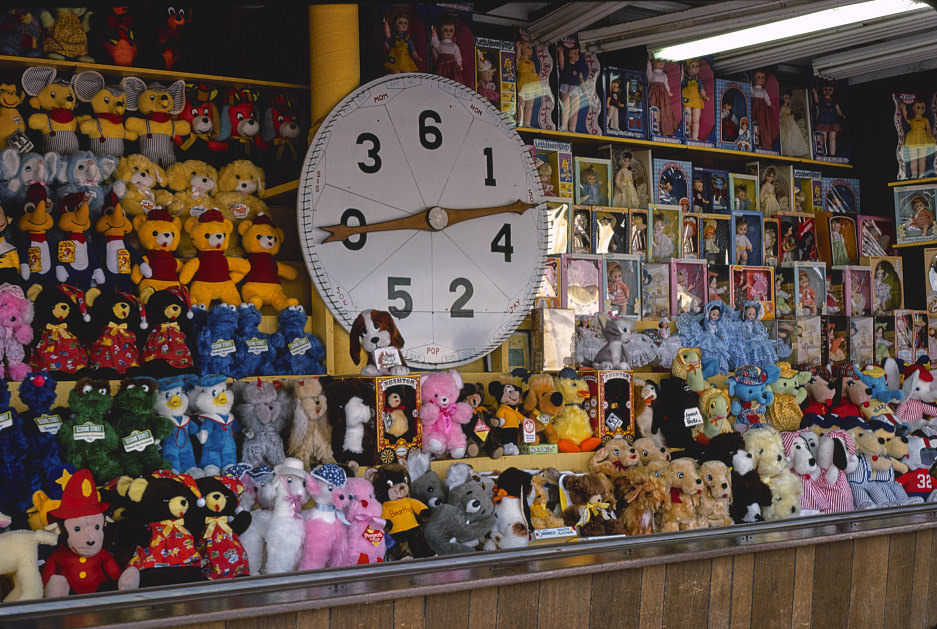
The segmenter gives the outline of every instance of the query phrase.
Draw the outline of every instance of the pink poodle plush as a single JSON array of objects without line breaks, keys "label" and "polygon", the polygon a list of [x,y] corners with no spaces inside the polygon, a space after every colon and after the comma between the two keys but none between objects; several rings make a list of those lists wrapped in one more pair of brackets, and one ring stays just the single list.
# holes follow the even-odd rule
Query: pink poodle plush
[{"label": "pink poodle plush", "polygon": [[346,475],[343,469],[335,464],[322,464],[313,469],[306,478],[306,488],[315,502],[315,506],[305,514],[305,539],[302,556],[299,566],[300,570],[320,569],[342,565],[341,561],[345,546],[347,521],[342,509],[347,505],[348,497],[345,489]]},{"label": "pink poodle plush", "polygon": [[[33,339],[33,331],[31,325],[34,314],[33,304],[24,294],[22,289],[18,286],[4,283],[0,287],[0,359],[5,358],[7,366],[6,379],[14,381],[21,381],[30,370],[29,366],[24,363],[25,353],[25,348]],[[4,375],[0,365],[0,378]]]},{"label": "pink poodle plush", "polygon": [[447,372],[438,372],[421,375],[421,392],[422,406],[420,410],[420,418],[422,422],[424,449],[433,455],[440,456],[448,452],[454,458],[461,458],[465,455],[466,439],[460,424],[467,424],[473,417],[473,407],[465,402],[457,402],[463,383],[461,376],[456,370]]},{"label": "pink poodle plush", "polygon": [[349,524],[346,530],[346,541],[343,565],[365,564],[383,562],[386,549],[386,534],[384,528],[387,521],[381,517],[383,506],[376,498],[373,485],[366,478],[349,478],[345,485],[345,491],[348,496],[348,502],[344,511]]}]

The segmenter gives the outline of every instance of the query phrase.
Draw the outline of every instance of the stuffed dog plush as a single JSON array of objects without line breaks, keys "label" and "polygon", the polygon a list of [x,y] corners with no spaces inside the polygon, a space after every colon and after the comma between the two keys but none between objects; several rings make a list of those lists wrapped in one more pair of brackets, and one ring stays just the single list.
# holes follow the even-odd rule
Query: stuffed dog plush
[{"label": "stuffed dog plush", "polygon": [[367,362],[360,373],[365,376],[391,375],[398,376],[408,375],[409,370],[400,351],[404,345],[404,341],[391,314],[387,311],[365,310],[358,315],[351,328],[349,350],[352,360],[357,364],[361,363],[360,353],[363,348],[368,354]]}]

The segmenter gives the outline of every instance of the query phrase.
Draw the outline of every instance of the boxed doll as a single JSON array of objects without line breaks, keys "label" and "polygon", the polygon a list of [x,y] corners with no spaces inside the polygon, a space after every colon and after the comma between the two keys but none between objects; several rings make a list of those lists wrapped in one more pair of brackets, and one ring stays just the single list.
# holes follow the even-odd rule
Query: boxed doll
[{"label": "boxed doll", "polygon": [[683,213],[681,221],[680,257],[689,258],[700,258],[699,251],[700,215],[693,213]]},{"label": "boxed doll", "polygon": [[627,254],[630,234],[629,223],[629,210],[608,208],[597,208],[593,211],[592,222],[592,244],[595,253],[604,254]]},{"label": "boxed doll", "polygon": [[854,178],[830,178],[824,177],[822,180],[823,210],[830,212],[842,214],[858,214],[860,207],[860,197],[859,180]]},{"label": "boxed doll", "polygon": [[575,156],[575,179],[576,203],[582,205],[596,205],[609,206],[611,197],[611,180],[612,176],[611,163],[610,159]]},{"label": "boxed doll", "polygon": [[541,44],[535,44],[525,28],[517,29],[518,39],[515,45],[516,62],[516,94],[517,126],[537,128],[548,130],[556,130],[553,120],[554,100],[550,87],[550,79],[553,69],[553,62],[548,46]]},{"label": "boxed doll", "polygon": [[561,270],[561,256],[549,255],[545,261],[544,271],[533,306],[535,308],[559,308],[561,301],[561,294],[560,283],[562,271]]},{"label": "boxed doll", "polygon": [[904,307],[903,290],[903,274],[902,257],[871,257],[862,260],[863,264],[872,268],[872,315],[883,315]]},{"label": "boxed doll", "polygon": [[621,208],[630,208],[646,209],[650,200],[651,172],[651,151],[630,146],[604,145],[599,148],[600,155],[607,156],[611,160],[613,172],[611,206]]},{"label": "boxed doll", "polygon": [[604,67],[603,72],[603,83],[605,135],[643,140],[647,138],[646,76],[640,72],[613,67]]},{"label": "boxed doll", "polygon": [[389,5],[383,12],[383,69],[385,74],[392,74],[408,72],[427,72],[428,29],[425,22],[425,14],[421,5],[414,5]]},{"label": "boxed doll", "polygon": [[926,248],[924,251],[924,273],[926,293],[926,308],[929,313],[937,313],[937,248]]},{"label": "boxed doll", "polygon": [[692,195],[691,207],[693,212],[705,213],[722,212],[727,213],[729,209],[729,174],[726,170],[698,168],[694,166],[693,170]]},{"label": "boxed doll", "polygon": [[926,348],[927,328],[927,316],[925,311],[905,310],[894,311],[895,329],[894,357],[912,364],[917,358],[919,349]]},{"label": "boxed doll", "polygon": [[837,266],[854,265],[858,263],[859,255],[857,235],[857,221],[855,216],[821,212],[816,215],[817,240],[820,258],[829,265]]},{"label": "boxed doll", "polygon": [[472,4],[449,3],[445,4],[427,4],[431,29],[430,37],[431,51],[431,73],[456,81],[474,90],[476,78],[476,67],[475,40],[473,30]]},{"label": "boxed doll", "polygon": [[873,317],[869,316],[849,317],[850,333],[849,351],[850,357],[850,361],[854,364],[865,365],[875,363],[874,340],[874,322]]},{"label": "boxed doll", "polygon": [[419,419],[420,396],[420,378],[407,376],[381,376],[374,378],[376,397],[376,408],[379,409],[377,425],[377,447],[379,458],[382,463],[395,463],[405,461],[410,448],[422,448],[422,423]]},{"label": "boxed doll", "polygon": [[818,160],[839,163],[849,163],[850,143],[848,129],[849,112],[845,108],[845,81],[827,79],[814,76],[811,82],[811,91],[812,105],[811,112],[813,157]]},{"label": "boxed doll", "polygon": [[937,222],[935,222],[935,208],[937,208],[937,185],[931,184],[896,187],[893,190],[897,244],[911,244],[932,243],[937,241]]},{"label": "boxed doll", "polygon": [[698,147],[714,147],[715,126],[714,85],[713,71],[709,61],[704,58],[690,58],[681,63],[682,128],[680,133],[686,145]]},{"label": "boxed doll", "polygon": [[758,179],[755,175],[751,175],[736,173],[729,173],[729,182],[730,206],[732,211],[758,211],[758,187],[759,183]]},{"label": "boxed doll", "polygon": [[774,267],[779,266],[781,257],[779,237],[780,226],[779,225],[779,220],[776,218],[765,218],[763,228],[764,254],[764,264]]},{"label": "boxed doll", "polygon": [[608,255],[603,260],[603,308],[602,312],[614,317],[623,316],[636,317],[641,315],[641,292],[642,284],[641,277],[642,257],[638,255]]},{"label": "boxed doll", "polygon": [[692,174],[692,163],[684,161],[670,160],[654,158],[653,163],[653,177],[654,203],[666,205],[676,205],[685,210],[692,210],[690,196],[690,182]]},{"label": "boxed doll", "polygon": [[[777,319],[773,326],[776,342],[776,349],[779,359],[789,361],[792,365],[796,365],[796,357],[794,354],[796,334],[796,321],[791,318],[785,318],[781,319]],[[766,321],[766,328],[768,323]]]},{"label": "boxed doll", "polygon": [[591,206],[586,206],[574,205],[572,208],[572,220],[570,234],[570,245],[571,253],[594,253],[592,242],[592,228],[593,212]]},{"label": "boxed doll", "polygon": [[649,231],[650,218],[649,211],[644,209],[631,209],[629,212],[629,222],[630,236],[628,250],[630,254],[638,254],[647,259],[648,253]]},{"label": "boxed doll", "polygon": [[874,359],[875,363],[881,365],[886,358],[894,358],[895,338],[895,319],[892,313],[873,317],[874,323],[873,343]]},{"label": "boxed doll", "polygon": [[601,307],[601,288],[602,256],[583,254],[566,254],[561,261],[561,274],[560,287],[561,307],[572,309],[577,316],[599,314]]},{"label": "boxed doll", "polygon": [[710,265],[727,265],[735,261],[735,257],[730,255],[733,235],[733,223],[732,216],[727,214],[704,214],[699,216],[700,222],[700,242],[698,248],[700,257],[704,257]]},{"label": "boxed doll", "polygon": [[775,283],[775,304],[777,317],[793,317],[794,313],[794,293],[793,270],[787,267],[775,269],[774,285]]},{"label": "boxed doll", "polygon": [[649,140],[678,144],[682,142],[680,135],[682,115],[681,71],[680,64],[649,57],[647,68],[648,108],[648,120]]},{"label": "boxed doll", "polygon": [[603,443],[616,436],[630,440],[634,439],[633,406],[632,402],[633,378],[631,370],[598,370],[596,371],[579,371],[580,375],[588,384],[591,396],[586,400],[585,407],[593,426],[597,428],[597,436],[601,438]]},{"label": "boxed doll", "polygon": [[793,347],[792,364],[811,366],[817,366],[823,364],[822,320],[821,316],[807,316],[795,318],[795,335]]},{"label": "boxed doll", "polygon": [[814,215],[802,213],[789,213],[783,212],[776,215],[779,221],[781,256],[781,266],[789,266],[800,261],[818,261],[818,254],[816,243],[816,228]]},{"label": "boxed doll", "polygon": [[849,318],[842,316],[830,316],[825,318],[823,330],[823,345],[824,351],[823,364],[849,364]]},{"label": "boxed doll", "polygon": [[557,371],[574,363],[576,354],[576,321],[573,309],[555,308],[534,308],[531,314],[531,370],[535,372],[542,371]]},{"label": "boxed doll", "polygon": [[779,107],[781,103],[778,79],[773,72],[763,69],[756,69],[750,74],[751,114],[752,142],[754,151],[761,154],[770,155],[780,155]]},{"label": "boxed doll", "polygon": [[794,264],[793,273],[795,313],[796,317],[822,315],[827,314],[826,286],[826,265],[819,262],[799,262]]},{"label": "boxed doll", "polygon": [[699,314],[707,301],[707,263],[703,260],[682,258],[670,260],[671,286],[671,315],[676,316],[683,313]]},{"label": "boxed doll", "polygon": [[681,217],[681,210],[679,206],[670,206],[651,204],[649,213],[651,225],[650,259],[655,262],[667,262],[674,257],[679,257],[680,233],[682,224]]},{"label": "boxed doll", "polygon": [[730,281],[730,266],[722,264],[715,265],[707,264],[707,302],[716,299],[723,301],[724,303],[729,304],[731,300],[730,290],[731,286]]},{"label": "boxed doll", "polygon": [[723,149],[751,152],[752,148],[750,121],[750,84],[716,78],[715,83],[715,97],[714,102],[719,102],[720,112],[716,127],[716,147]]},{"label": "boxed doll", "polygon": [[835,267],[831,273],[841,272],[841,280],[842,301],[846,316],[870,316],[872,305],[872,271],[870,267],[864,266],[847,266],[843,267]]},{"label": "boxed doll", "polygon": [[730,296],[730,307],[738,311],[746,301],[755,301],[760,303],[762,307],[762,319],[771,319],[775,317],[774,278],[774,268],[764,266],[749,266],[731,265],[730,272],[731,291]]},{"label": "boxed doll", "polygon": [[822,172],[795,168],[793,172],[793,186],[794,192],[792,200],[793,204],[793,211],[812,213],[822,211],[823,207],[822,186]]},{"label": "boxed doll", "polygon": [[516,109],[516,73],[515,46],[514,42],[490,38],[476,37],[476,91],[487,99],[508,118],[511,123],[515,123]]},{"label": "boxed doll", "polygon": [[544,196],[551,197],[574,198],[574,175],[573,170],[572,147],[571,142],[565,142],[535,138],[533,144],[535,155],[535,162],[542,185]]},{"label": "boxed doll", "polygon": [[600,120],[602,109],[602,102],[598,94],[598,84],[601,70],[597,55],[582,50],[577,35],[569,35],[555,45],[556,76],[558,87],[558,111],[559,119],[558,130],[593,135],[601,135],[602,131]]},{"label": "boxed doll", "polygon": [[845,273],[843,269],[849,267],[836,267],[827,270],[826,277],[826,311],[829,316],[848,316],[845,305],[845,290],[844,285],[845,277]]},{"label": "boxed doll", "polygon": [[809,118],[810,112],[808,93],[805,88],[782,87],[779,111],[779,126],[781,154],[786,156],[810,159],[812,155],[810,136],[811,123]]},{"label": "boxed doll", "polygon": [[913,317],[913,330],[914,360],[916,361],[922,358],[929,357],[929,343],[930,315],[925,311],[915,311]]},{"label": "boxed doll", "polygon": [[759,179],[758,194],[758,206],[765,216],[773,216],[780,211],[793,211],[793,196],[792,192],[793,168],[789,165],[755,162],[750,162],[745,165],[748,175],[755,175]]},{"label": "boxed doll", "polygon": [[571,217],[572,207],[570,203],[560,200],[547,200],[546,206],[550,221],[551,246],[548,253],[553,254],[560,254],[569,253],[571,244],[570,233],[570,229],[572,222]]},{"label": "boxed doll", "polygon": [[733,224],[731,249],[734,257],[732,263],[740,265],[762,266],[764,249],[762,232],[763,233],[762,215],[758,212],[747,212],[737,211],[732,213]]},{"label": "boxed doll", "polygon": [[858,215],[858,221],[859,245],[860,257],[875,256],[890,256],[895,255],[893,246],[896,241],[896,234],[894,221],[885,217]]},{"label": "boxed doll", "polygon": [[934,130],[937,126],[937,92],[900,92],[891,94],[895,104],[894,121],[895,127],[898,132],[896,154],[898,165],[897,180],[925,178],[937,175],[937,143],[935,143]]},{"label": "boxed doll", "polygon": [[642,319],[656,319],[669,316],[670,308],[669,264],[649,263],[642,265]]}]

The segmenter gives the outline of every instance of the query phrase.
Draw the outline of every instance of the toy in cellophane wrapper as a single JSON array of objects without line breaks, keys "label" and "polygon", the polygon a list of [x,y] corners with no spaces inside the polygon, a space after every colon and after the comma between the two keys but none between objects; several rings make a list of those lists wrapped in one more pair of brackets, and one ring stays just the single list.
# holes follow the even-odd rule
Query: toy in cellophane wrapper
[{"label": "toy in cellophane wrapper", "polygon": [[571,143],[535,138],[533,142],[533,152],[535,164],[543,189],[544,196],[551,197],[574,198],[574,175],[573,170],[572,147]]},{"label": "toy in cellophane wrapper", "polygon": [[897,132],[896,156],[898,164],[897,180],[924,178],[934,176],[937,172],[937,143],[934,133],[937,111],[937,92],[897,92],[892,94],[895,105],[894,121]]},{"label": "toy in cellophane wrapper", "polygon": [[642,303],[643,319],[657,319],[661,317],[669,316],[670,310],[669,264],[653,263],[647,263],[642,266]]},{"label": "toy in cellophane wrapper", "polygon": [[727,265],[735,261],[731,248],[732,240],[732,217],[727,214],[704,214],[699,216],[700,224],[699,236],[700,240],[698,250],[700,257],[704,257],[710,265]]},{"label": "toy in cellophane wrapper", "polygon": [[648,210],[639,209],[639,210],[632,209],[629,213],[630,235],[628,250],[631,254],[638,254],[647,260],[648,248],[650,214]]},{"label": "toy in cellophane wrapper", "polygon": [[428,5],[428,21],[430,26],[431,72],[457,82],[474,89],[476,78],[476,61],[472,6],[469,4],[450,3]]},{"label": "toy in cellophane wrapper", "polygon": [[932,243],[937,241],[937,222],[935,222],[935,212],[937,212],[937,186],[930,184],[922,185],[898,187],[893,190],[895,214],[895,222],[897,237],[897,244],[909,244]]},{"label": "toy in cellophane wrapper", "polygon": [[517,33],[517,40],[515,44],[517,77],[516,82],[517,126],[522,127],[538,128],[546,130],[556,130],[553,120],[554,98],[550,89],[550,79],[553,69],[553,61],[547,46],[533,43],[532,38],[525,28],[518,28]]},{"label": "toy in cellophane wrapper", "polygon": [[602,256],[583,254],[569,254],[562,257],[561,265],[561,307],[573,309],[577,316],[598,314],[602,306],[601,299],[601,286]]},{"label": "toy in cellophane wrapper", "polygon": [[516,119],[516,71],[515,46],[514,42],[488,38],[476,37],[476,90],[486,98],[512,121]]},{"label": "toy in cellophane wrapper", "polygon": [[681,143],[680,131],[682,116],[681,71],[680,64],[655,58],[649,56],[647,68],[648,108],[648,121],[649,139],[659,142]]},{"label": "toy in cellophane wrapper", "polygon": [[765,265],[776,267],[779,265],[781,257],[779,236],[780,228],[778,218],[765,218],[763,227],[764,255],[764,261]]},{"label": "toy in cellophane wrapper", "polygon": [[731,265],[730,270],[730,306],[737,310],[747,301],[756,301],[762,305],[761,319],[772,319],[776,316],[774,290],[774,268],[764,266],[749,266]]},{"label": "toy in cellophane wrapper", "polygon": [[858,221],[859,247],[860,257],[877,256],[894,256],[893,246],[896,241],[895,225],[893,220],[885,217],[858,215]]},{"label": "toy in cellophane wrapper", "polygon": [[603,313],[613,317],[623,316],[638,317],[641,312],[641,293],[642,283],[641,279],[642,257],[638,255],[608,255],[603,260]]},{"label": "toy in cellophane wrapper", "polygon": [[692,163],[684,161],[669,160],[654,158],[653,163],[653,175],[654,195],[653,202],[662,205],[676,205],[687,211],[692,209],[691,194],[690,190],[692,171]]},{"label": "toy in cellophane wrapper", "polygon": [[858,263],[859,255],[857,236],[857,222],[855,216],[821,212],[816,215],[817,240],[820,258],[829,265],[836,266],[854,265]]},{"label": "toy in cellophane wrapper", "polygon": [[651,219],[650,259],[655,262],[667,263],[671,258],[679,257],[679,250],[681,231],[681,211],[679,206],[667,206],[651,204],[649,215]]},{"label": "toy in cellophane wrapper", "polygon": [[738,173],[729,173],[729,182],[730,206],[732,211],[759,211],[758,187],[759,183],[757,176]]},{"label": "toy in cellophane wrapper", "polygon": [[[823,210],[830,212],[842,214],[857,214],[860,210],[860,189],[859,180],[854,178],[830,178],[824,177],[822,180]],[[820,211],[816,207],[814,211]]]},{"label": "toy in cellophane wrapper", "polygon": [[816,244],[816,228],[814,215],[801,213],[779,213],[778,217],[780,230],[781,266],[790,266],[797,262],[804,261],[815,261],[819,259]]},{"label": "toy in cellophane wrapper", "polygon": [[693,167],[692,200],[691,206],[694,212],[708,213],[729,211],[729,174],[727,170],[710,169]]},{"label": "toy in cellophane wrapper", "polygon": [[716,79],[715,84],[716,97],[720,108],[716,129],[716,148],[749,152],[753,149],[752,140],[750,109],[750,85],[746,83]]},{"label": "toy in cellophane wrapper", "polygon": [[637,208],[644,209],[648,207],[651,178],[650,173],[651,163],[651,152],[647,150],[642,150],[635,147],[615,145],[604,145],[599,148],[600,154],[609,156],[613,170],[611,206],[621,208]]},{"label": "toy in cellophane wrapper", "polygon": [[826,276],[826,311],[829,316],[847,316],[845,305],[845,289],[844,285],[845,279],[845,273],[842,268],[836,267],[827,271]]},{"label": "toy in cellophane wrapper", "polygon": [[714,98],[714,81],[712,68],[708,59],[700,58],[690,58],[681,63],[682,135],[685,145],[701,147],[714,147],[716,102]]},{"label": "toy in cellophane wrapper", "polygon": [[931,314],[937,314],[937,248],[926,248],[924,251],[924,274],[925,282],[927,311]]},{"label": "toy in cellophane wrapper", "polygon": [[561,273],[559,256],[548,256],[545,262],[544,273],[542,277],[534,303],[534,308],[559,308],[561,299],[560,280]]},{"label": "toy in cellophane wrapper", "polygon": [[639,72],[606,66],[603,70],[603,82],[605,135],[637,139],[647,139],[647,101],[646,76]]},{"label": "toy in cellophane wrapper", "polygon": [[682,217],[680,243],[680,256],[686,258],[699,258],[699,244],[700,216],[694,213],[684,213]]},{"label": "toy in cellophane wrapper", "polygon": [[764,249],[763,244],[763,216],[758,212],[732,212],[733,225],[732,232],[732,243],[731,247],[733,254],[732,263],[740,265],[759,266],[763,264]]},{"label": "toy in cellophane wrapper", "polygon": [[598,94],[598,85],[601,69],[597,56],[582,49],[577,35],[569,35],[555,45],[558,90],[559,118],[558,130],[593,135],[601,135],[600,117],[602,112],[602,102]]},{"label": "toy in cellophane wrapper", "polygon": [[768,69],[760,68],[750,72],[751,82],[751,114],[753,143],[753,150],[757,153],[769,155],[779,155],[781,150],[779,110],[781,103],[780,88],[776,75]]},{"label": "toy in cellophane wrapper", "polygon": [[799,317],[821,315],[827,314],[826,286],[826,266],[822,263],[800,262],[795,264],[793,271],[794,285],[795,315]]},{"label": "toy in cellophane wrapper", "polygon": [[561,254],[570,252],[571,241],[570,237],[571,215],[571,204],[564,201],[547,201],[546,206],[550,222],[551,243],[549,251],[550,254]]},{"label": "toy in cellophane wrapper", "polygon": [[575,156],[575,199],[577,204],[584,205],[599,205],[606,206],[610,205],[611,175],[611,161],[607,159]]},{"label": "toy in cellophane wrapper", "polygon": [[813,158],[819,160],[840,163],[849,163],[850,145],[848,129],[848,114],[845,109],[844,92],[846,88],[846,82],[813,76],[811,83],[812,106],[811,111]]},{"label": "toy in cellophane wrapper", "polygon": [[824,321],[823,335],[824,345],[824,364],[845,364],[849,363],[849,321],[847,317],[839,316],[829,316]]},{"label": "toy in cellophane wrapper", "polygon": [[629,225],[629,210],[619,210],[608,208],[597,208],[593,210],[592,225],[592,245],[595,253],[604,254],[627,254],[630,234]]},{"label": "toy in cellophane wrapper", "polygon": [[[904,308],[903,289],[903,265],[902,258],[895,256],[889,257],[869,257],[867,263],[872,269],[872,315],[881,315],[890,314],[893,310]],[[863,259],[864,264],[867,259]]]},{"label": "toy in cellophane wrapper", "polygon": [[592,242],[592,210],[591,206],[573,206],[572,211],[572,220],[570,236],[571,247],[570,248],[572,253],[590,253],[594,252]]},{"label": "toy in cellophane wrapper", "polygon": [[814,366],[822,364],[823,356],[822,333],[822,318],[818,316],[811,316],[807,317],[798,317],[795,321],[796,328],[794,346],[793,364]]},{"label": "toy in cellophane wrapper", "polygon": [[707,301],[707,265],[705,260],[691,259],[674,259],[670,261],[671,283],[671,315],[676,316],[682,313],[688,313],[697,314],[702,312],[703,306]]},{"label": "toy in cellophane wrapper", "polygon": [[849,351],[850,357],[850,362],[854,364],[866,365],[875,362],[874,339],[874,322],[873,317],[869,316],[854,317],[849,317],[850,333]]},{"label": "toy in cellophane wrapper", "polygon": [[803,158],[810,158],[812,154],[810,138],[810,108],[807,90],[802,88],[782,87],[781,102],[779,109],[779,124],[781,155]]}]

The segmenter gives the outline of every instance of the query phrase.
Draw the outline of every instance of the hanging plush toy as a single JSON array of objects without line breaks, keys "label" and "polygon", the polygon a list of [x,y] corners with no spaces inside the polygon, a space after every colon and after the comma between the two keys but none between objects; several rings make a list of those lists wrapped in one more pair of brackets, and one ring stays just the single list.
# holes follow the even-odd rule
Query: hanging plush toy
[{"label": "hanging plush toy", "polygon": [[270,148],[261,138],[261,126],[257,118],[256,102],[260,94],[256,90],[249,88],[231,88],[226,95],[227,104],[223,108],[221,112],[221,125],[218,141],[227,141],[232,158],[244,158],[259,160],[262,156],[261,151]]},{"label": "hanging plush toy", "polygon": [[61,284],[45,288],[37,285],[27,294],[34,302],[34,330],[39,337],[30,355],[29,364],[33,371],[46,371],[60,379],[72,379],[88,365],[88,357],[86,348],[80,339],[85,336],[85,328],[90,317],[87,313],[87,308],[84,292],[71,286]]},{"label": "hanging plush toy", "polygon": [[295,280],[298,276],[296,269],[289,265],[275,260],[274,256],[279,253],[284,237],[283,231],[275,227],[267,214],[259,213],[253,221],[245,220],[237,224],[243,248],[248,255],[250,270],[245,277],[241,289],[242,298],[259,309],[265,304],[269,304],[279,311],[289,306],[297,306],[300,302],[294,298],[288,298],[282,288],[280,278]]},{"label": "hanging plush toy", "polygon": [[273,168],[267,168],[272,172],[290,172],[300,163],[305,154],[305,134],[300,126],[295,96],[288,92],[283,91],[274,93],[270,96],[261,121],[261,139],[272,147],[267,162]]},{"label": "hanging plush toy", "polygon": [[42,40],[42,47],[46,56],[51,59],[77,61],[88,63],[94,63],[94,59],[88,54],[88,39],[87,34],[90,29],[90,21],[92,13],[87,7],[78,7],[68,8],[61,7],[50,10],[42,10],[39,14],[40,21],[45,30]]},{"label": "hanging plush toy", "polygon": [[59,282],[68,284],[85,291],[92,287],[92,280],[97,284],[104,284],[104,273],[98,266],[97,256],[92,255],[91,248],[86,232],[90,229],[91,224],[88,195],[84,192],[74,192],[61,198],[58,204],[60,215],[58,226],[64,235],[56,247],[57,257],[55,271],[55,277]]},{"label": "hanging plush toy", "polygon": [[199,465],[207,475],[218,474],[229,466],[237,463],[235,435],[240,431],[240,423],[231,411],[235,397],[229,393],[225,375],[207,375],[198,380],[193,393],[193,405],[197,411],[201,427],[197,435],[199,441],[202,445],[202,452]]},{"label": "hanging plush toy", "polygon": [[275,372],[279,374],[300,375],[316,375],[325,373],[325,368],[322,361],[325,357],[325,350],[319,337],[305,331],[307,320],[306,314],[302,306],[296,305],[281,310],[278,316],[278,332],[283,337],[284,343],[277,356],[275,366]]},{"label": "hanging plush toy", "polygon": [[79,149],[77,133],[78,124],[74,112],[77,102],[76,96],[70,81],[56,80],[57,71],[53,68],[36,66],[27,69],[22,75],[21,83],[26,93],[31,97],[29,103],[32,108],[41,111],[30,116],[27,122],[28,127],[41,133],[43,138],[43,152],[53,151],[64,156],[76,153]]},{"label": "hanging plush toy", "polygon": [[137,135],[126,129],[124,116],[126,109],[126,97],[122,86],[107,86],[102,75],[95,71],[84,71],[75,76],[73,87],[77,97],[81,102],[90,103],[93,115],[78,115],[78,133],[88,138],[89,150],[98,157],[109,156],[120,158],[124,153],[125,140],[131,141],[136,139]]},{"label": "hanging plush toy", "polygon": [[230,243],[230,236],[233,231],[233,222],[224,218],[218,210],[212,209],[201,214],[198,218],[190,217],[185,221],[185,228],[198,252],[198,257],[188,260],[183,266],[179,276],[180,283],[189,285],[193,304],[209,306],[215,298],[229,305],[240,305],[242,301],[236,285],[250,270],[250,264],[245,260],[224,255]]},{"label": "hanging plush toy", "polygon": [[123,379],[113,400],[110,418],[120,440],[120,445],[116,454],[124,474],[134,477],[148,474],[168,466],[168,462],[161,457],[161,442],[172,434],[173,428],[172,422],[154,411],[157,395],[157,386],[152,378]]},{"label": "hanging plush toy", "polygon": [[47,234],[54,224],[50,209],[51,204],[45,186],[39,183],[33,183],[28,188],[22,214],[17,223],[18,229],[24,234],[20,266],[21,277],[26,282],[47,286],[55,282],[55,275],[53,268],[52,248],[47,238]]},{"label": "hanging plush toy", "polygon": [[275,359],[285,346],[284,337],[278,333],[269,334],[260,332],[259,328],[262,318],[259,310],[252,304],[241,304],[238,308],[238,325],[235,343],[236,348],[232,376],[236,378],[242,378],[250,376],[271,375],[276,374]]},{"label": "hanging plush toy", "polygon": [[180,119],[188,121],[192,129],[191,135],[187,138],[177,142],[178,147],[187,158],[207,161],[215,163],[223,156],[228,149],[228,144],[218,140],[221,128],[221,122],[220,113],[215,102],[218,95],[218,89],[203,83],[187,83],[185,107],[179,115]]},{"label": "hanging plush toy", "polygon": [[133,224],[141,245],[145,252],[139,265],[133,266],[131,272],[131,281],[137,284],[140,297],[146,301],[153,292],[176,286],[181,286],[178,274],[184,264],[174,254],[180,242],[181,222],[178,218],[172,218],[165,209],[160,208],[134,217]]},{"label": "hanging plush toy", "polygon": [[121,474],[121,466],[114,454],[119,445],[119,440],[117,432],[111,423],[105,419],[112,405],[109,381],[86,378],[78,381],[68,396],[69,416],[63,418],[62,426],[57,434],[66,462],[79,469],[88,468],[96,477],[111,479]]},{"label": "hanging plush toy", "polygon": [[145,372],[156,377],[167,377],[172,375],[194,372],[194,361],[189,346],[192,333],[190,307],[188,291],[183,286],[175,286],[152,293],[147,302],[147,320],[150,330],[141,357]]},{"label": "hanging plush toy", "polygon": [[137,135],[141,153],[164,168],[175,162],[174,143],[177,138],[184,138],[190,134],[191,128],[186,120],[174,120],[172,116],[180,114],[185,102],[184,97],[185,81],[177,80],[167,87],[155,82],[148,85],[136,77],[126,77],[120,82],[126,93],[128,110],[141,112],[145,118],[134,117],[127,119],[126,128]]},{"label": "hanging plush toy", "polygon": [[191,30],[191,23],[193,11],[191,7],[169,6],[156,6],[147,13],[145,23],[148,28],[141,36],[145,66],[168,70],[172,69],[184,60],[187,33]]},{"label": "hanging plush toy", "polygon": [[0,147],[12,146],[20,153],[32,151],[34,147],[26,135],[26,125],[25,120],[18,109],[25,99],[25,95],[15,84],[0,83]]},{"label": "hanging plush toy", "polygon": [[126,293],[116,292],[97,295],[90,291],[87,300],[91,308],[92,323],[89,338],[95,338],[89,348],[89,357],[90,365],[98,376],[116,379],[130,370],[139,367],[140,362],[139,345],[139,332],[147,327],[143,305],[138,298]]},{"label": "hanging plush toy", "polygon": [[125,237],[133,231],[133,226],[112,189],[107,195],[100,217],[95,224],[95,230],[105,238],[104,253],[101,260],[102,277],[98,284],[103,286],[104,290],[129,292],[132,288],[131,274],[133,266],[142,262],[139,253],[125,242]]},{"label": "hanging plush toy", "polygon": [[202,559],[202,574],[210,580],[224,579],[248,575],[250,571],[247,554],[239,536],[243,534],[251,524],[252,518],[250,511],[240,509],[238,503],[239,496],[245,489],[238,479],[227,476],[210,476],[201,478],[196,481],[202,497],[197,503],[204,518],[204,533],[196,543],[197,548]]},{"label": "hanging plush toy", "polygon": [[189,399],[186,393],[187,379],[179,376],[167,377],[157,381],[158,390],[154,411],[172,423],[172,432],[161,443],[161,455],[175,472],[193,473],[197,467],[192,440],[199,430],[198,424],[186,413],[189,403]]}]

